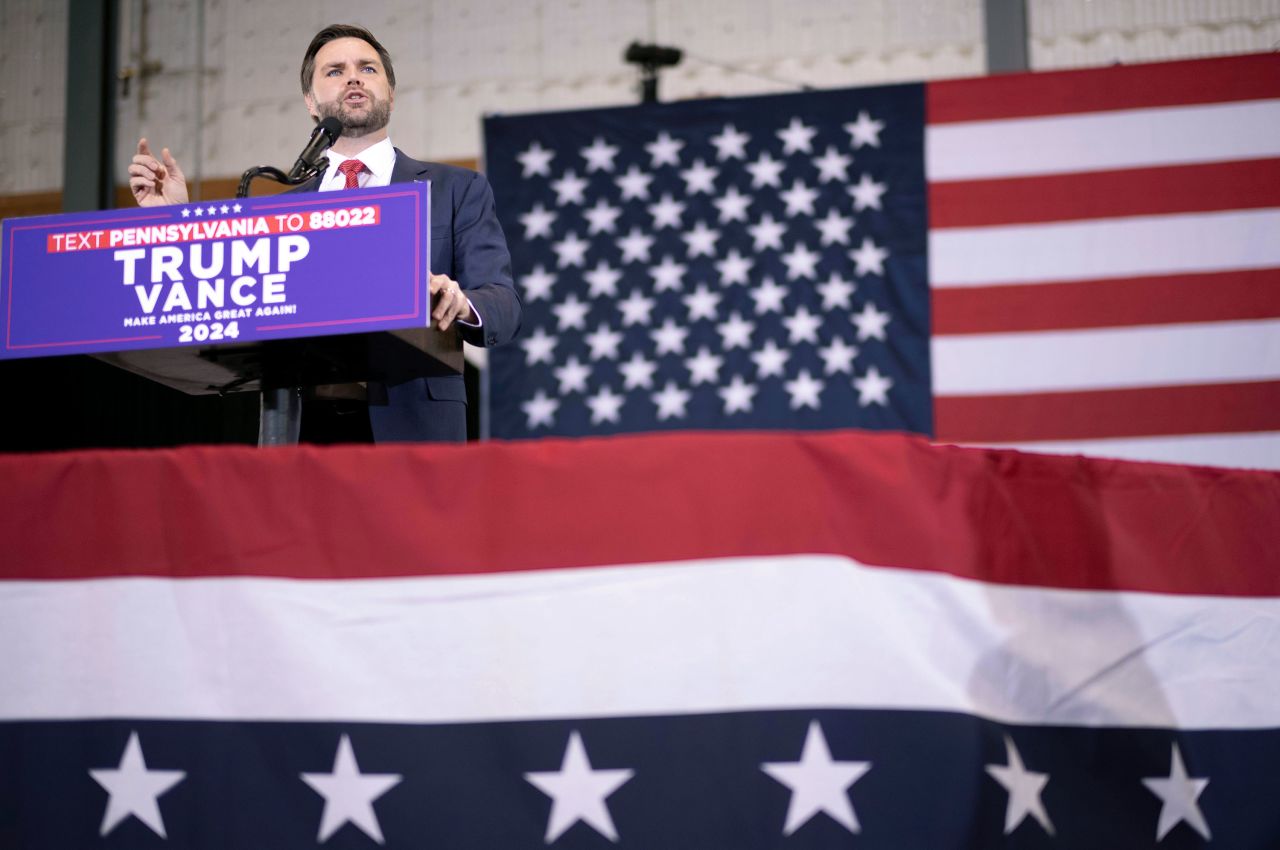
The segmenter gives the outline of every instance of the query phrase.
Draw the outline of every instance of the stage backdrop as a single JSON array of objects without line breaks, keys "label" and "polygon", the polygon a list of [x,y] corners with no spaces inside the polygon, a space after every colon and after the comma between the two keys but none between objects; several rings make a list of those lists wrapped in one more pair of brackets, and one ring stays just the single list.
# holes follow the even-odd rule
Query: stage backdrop
[{"label": "stage backdrop", "polygon": [[1280,842],[1275,775],[1280,759],[1280,475],[939,447],[903,435],[833,432],[818,434],[680,434],[426,447],[115,452],[0,456],[0,847],[441,847],[454,848],[994,848],[1275,848]]},{"label": "stage backdrop", "polygon": [[493,117],[486,122],[486,159],[526,307],[521,345],[494,352],[493,433],[505,437],[594,434],[645,430],[846,427],[908,429],[945,442],[1016,445],[1043,451],[1280,469],[1280,92],[1280,53],[1221,59],[548,114]]}]

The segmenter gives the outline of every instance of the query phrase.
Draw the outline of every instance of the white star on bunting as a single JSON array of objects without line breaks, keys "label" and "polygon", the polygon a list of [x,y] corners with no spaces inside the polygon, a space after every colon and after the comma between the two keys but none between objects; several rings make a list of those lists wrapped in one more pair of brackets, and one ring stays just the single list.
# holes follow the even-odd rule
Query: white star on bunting
[{"label": "white star on bunting", "polygon": [[323,843],[346,823],[351,823],[380,844],[385,843],[373,806],[374,801],[398,784],[402,777],[396,774],[361,774],[348,736],[344,734],[340,739],[331,773],[304,773],[300,775],[302,780],[325,799],[317,841]]},{"label": "white star on bunting", "polygon": [[99,834],[104,837],[130,816],[135,817],[162,838],[168,838],[157,799],[185,779],[185,772],[174,770],[156,770],[147,768],[137,732],[131,732],[117,768],[89,769],[89,774],[109,795]]},{"label": "white star on bunting", "polygon": [[1172,746],[1170,773],[1167,777],[1142,778],[1143,785],[1161,800],[1161,808],[1157,825],[1156,840],[1161,842],[1174,827],[1183,822],[1198,833],[1207,841],[1211,839],[1210,830],[1197,801],[1209,783],[1210,779],[1190,777],[1184,764],[1179,745],[1175,742]]},{"label": "white star on bunting", "polygon": [[834,761],[820,725],[816,720],[809,725],[799,762],[763,763],[760,768],[767,774],[790,789],[791,795],[782,834],[789,836],[818,814],[826,814],[851,833],[860,833],[860,825],[847,791],[873,767],[869,761]]},{"label": "white star on bunting", "polygon": [[1041,794],[1049,779],[1050,775],[1027,770],[1015,745],[1007,734],[1004,738],[1007,760],[1007,765],[985,764],[986,772],[1008,792],[1004,830],[1005,835],[1011,834],[1030,814],[1050,836],[1054,834],[1054,828],[1041,799]]}]

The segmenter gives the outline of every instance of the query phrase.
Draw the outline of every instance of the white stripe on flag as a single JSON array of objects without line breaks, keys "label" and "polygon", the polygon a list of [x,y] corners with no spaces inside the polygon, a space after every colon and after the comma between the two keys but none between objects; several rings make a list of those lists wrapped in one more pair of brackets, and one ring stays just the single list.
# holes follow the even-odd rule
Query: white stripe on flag
[{"label": "white stripe on flag", "polygon": [[1280,725],[1280,641],[1273,639],[1280,599],[1073,591],[990,585],[936,573],[862,566],[838,556],[799,555],[484,576],[346,581],[252,579],[123,579],[5,583],[0,590],[0,622],[21,641],[0,655],[0,681],[24,684],[0,690],[0,719],[129,718],[438,722],[664,714],[821,707],[958,711],[1009,722],[1099,726],[1271,729]]},{"label": "white stripe on flag", "polygon": [[1129,460],[1280,471],[1280,432],[1181,435],[1177,436],[982,444],[986,447],[1015,449],[1035,453],[1105,457]]},{"label": "white stripe on flag", "polygon": [[1269,209],[1135,217],[1061,223],[932,230],[928,236],[931,285],[938,288],[1069,281],[1176,273],[1271,268],[1280,266],[1280,209]]},{"label": "white stripe on flag", "polygon": [[1243,321],[1078,330],[939,336],[931,341],[933,393],[939,396],[980,395],[1262,381],[1280,378],[1280,320],[1249,320]]},{"label": "white stripe on flag", "polygon": [[1069,115],[928,125],[926,132],[926,168],[930,181],[986,179],[1263,158],[1280,156],[1280,99],[1247,102],[1139,109]]}]

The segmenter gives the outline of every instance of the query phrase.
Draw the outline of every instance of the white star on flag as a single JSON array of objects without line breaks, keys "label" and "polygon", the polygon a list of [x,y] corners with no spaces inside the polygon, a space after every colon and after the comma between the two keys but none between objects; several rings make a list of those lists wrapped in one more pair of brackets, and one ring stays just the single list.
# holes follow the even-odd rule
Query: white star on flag
[{"label": "white star on flag", "polygon": [[530,211],[519,216],[521,222],[525,228],[525,236],[526,240],[540,237],[549,237],[551,233],[551,227],[558,213],[546,209],[539,201]]},{"label": "white star on flag", "polygon": [[1209,778],[1192,778],[1188,774],[1177,742],[1172,745],[1170,773],[1168,777],[1143,778],[1142,783],[1161,800],[1161,809],[1157,826],[1156,840],[1161,841],[1178,824],[1184,821],[1207,841],[1211,839],[1209,827],[1196,801],[1209,783]]},{"label": "white star on flag", "polygon": [[638,324],[649,324],[650,316],[655,305],[654,299],[647,297],[638,289],[633,289],[627,298],[621,300],[616,304],[622,315],[622,325],[627,326]]},{"label": "white star on flag", "polygon": [[790,351],[779,347],[773,339],[768,339],[760,349],[750,354],[751,358],[756,365],[758,377],[762,379],[767,377],[774,376],[780,377],[784,374],[785,366],[790,356]]},{"label": "white star on flag", "polygon": [[580,362],[576,355],[571,355],[566,361],[564,365],[553,370],[558,382],[560,395],[566,395],[572,392],[585,392],[587,387],[587,381],[591,374],[591,367]]},{"label": "white star on flag", "polygon": [[834,337],[828,345],[818,349],[818,354],[824,362],[824,374],[833,374],[839,372],[852,373],[852,362],[858,353],[858,347],[847,344],[841,337]]},{"label": "white star on flag", "polygon": [[748,413],[752,410],[754,397],[758,388],[753,384],[747,384],[741,376],[735,375],[727,386],[719,388],[718,393],[724,402],[724,411],[726,415],[740,412]]},{"label": "white star on flag", "polygon": [[690,168],[679,172],[686,184],[686,194],[691,195],[701,193],[714,194],[715,190],[714,182],[719,173],[719,169],[709,166],[701,159],[697,159]]},{"label": "white star on flag", "polygon": [[537,264],[530,273],[521,276],[520,282],[524,298],[529,301],[549,299],[551,290],[556,280],[556,276],[548,272],[542,264]]},{"label": "white star on flag", "polygon": [[533,141],[528,149],[516,157],[522,168],[522,177],[527,178],[535,175],[550,176],[550,170],[549,165],[555,154],[541,145],[538,141]]},{"label": "white star on flag", "polygon": [[654,238],[637,228],[633,227],[626,236],[618,240],[617,244],[622,256],[622,262],[648,262]]},{"label": "white star on flag", "polygon": [[888,406],[888,390],[892,388],[893,383],[892,379],[881,375],[877,367],[872,365],[863,377],[854,379],[853,384],[859,395],[858,403],[861,408],[874,403],[883,406]]},{"label": "white star on flag", "polygon": [[689,312],[688,319],[690,323],[702,319],[714,320],[721,297],[718,293],[711,292],[705,283],[701,283],[692,294],[683,296],[683,300]]},{"label": "white star on flag", "polygon": [[755,303],[755,313],[760,314],[771,312],[782,312],[783,303],[788,290],[779,284],[771,277],[765,277],[761,284],[750,291],[751,296]]},{"label": "white star on flag", "polygon": [[803,342],[807,342],[817,345],[817,332],[822,323],[822,317],[810,312],[807,307],[802,305],[790,316],[783,319],[783,324],[788,330],[789,342],[793,345]]},{"label": "white star on flag", "polygon": [[851,318],[857,329],[857,338],[861,343],[873,338],[886,341],[886,328],[891,316],[886,312],[881,312],[872,302],[867,302],[860,313],[854,314]]},{"label": "white star on flag", "polygon": [[602,322],[598,326],[597,330],[584,337],[590,349],[589,357],[593,360],[606,359],[616,359],[618,355],[618,348],[622,340],[622,334],[610,328],[607,324]]},{"label": "white star on flag", "polygon": [[819,169],[819,181],[823,183],[834,181],[847,181],[848,177],[847,170],[852,161],[852,157],[837,151],[835,147],[829,145],[824,155],[812,161]]},{"label": "white star on flag", "polygon": [[604,198],[600,198],[592,207],[583,211],[583,216],[589,223],[588,234],[595,234],[603,232],[612,233],[616,227],[616,221],[622,212],[621,208],[609,204]]},{"label": "white star on flag", "polygon": [[109,795],[99,835],[104,837],[129,816],[135,817],[163,839],[167,837],[157,798],[171,789],[185,778],[185,772],[173,770],[151,770],[147,768],[137,732],[131,732],[117,768],[89,769],[89,774]]},{"label": "white star on flag", "polygon": [[575,293],[571,293],[568,297],[551,308],[556,315],[558,329],[562,331],[573,329],[585,329],[585,318],[590,309],[590,305],[580,300]]},{"label": "white star on flag", "polygon": [[817,263],[821,258],[820,254],[809,249],[802,241],[796,245],[791,252],[782,255],[781,259],[786,266],[788,279],[811,278],[815,276]]},{"label": "white star on flag", "polygon": [[851,309],[851,297],[856,288],[855,284],[845,280],[835,271],[828,280],[814,287],[823,300],[823,309],[828,311],[838,308]]},{"label": "white star on flag", "polygon": [[775,133],[784,143],[784,154],[802,153],[812,153],[812,138],[818,132],[815,127],[804,125],[799,117],[793,117],[787,127]]},{"label": "white star on flag", "polygon": [[678,228],[682,226],[682,215],[686,206],[684,202],[675,201],[670,193],[664,193],[658,202],[647,207],[648,211],[653,218],[655,230],[667,227]]},{"label": "white star on flag", "polygon": [[753,249],[758,252],[768,248],[772,248],[778,250],[782,250],[782,238],[786,232],[786,225],[773,219],[771,213],[764,213],[757,224],[747,228],[753,239]]},{"label": "white star on flag", "polygon": [[607,144],[603,138],[596,137],[591,146],[579,150],[586,162],[585,170],[589,173],[597,170],[614,171],[614,159],[620,149],[616,146]]},{"label": "white star on flag", "polygon": [[579,733],[575,730],[570,735],[559,771],[529,772],[524,774],[525,779],[553,800],[544,841],[549,845],[580,821],[616,843],[619,835],[608,810],[606,799],[635,775],[631,769],[593,769]]},{"label": "white star on flag", "polygon": [[785,166],[783,162],[775,159],[766,151],[762,151],[756,161],[745,166],[746,170],[752,175],[752,187],[757,189],[766,186],[771,186],[777,188],[781,188],[781,174]]},{"label": "white star on flag", "polygon": [[802,181],[798,179],[793,182],[792,188],[778,194],[786,204],[786,215],[793,217],[800,214],[812,216],[815,212],[814,203],[818,195],[818,191],[809,187]]},{"label": "white star on flag", "polygon": [[657,407],[656,415],[659,420],[665,420],[671,418],[683,418],[686,414],[686,410],[690,395],[689,391],[678,388],[674,381],[668,381],[660,392],[653,394],[652,399]]},{"label": "white star on flag", "polygon": [[580,267],[584,265],[585,255],[590,243],[584,240],[575,233],[571,231],[561,240],[552,244],[552,248],[557,256],[557,264],[559,268],[574,266]]},{"label": "white star on flag", "polygon": [[849,232],[854,224],[853,219],[840,214],[835,208],[831,208],[823,219],[815,219],[814,224],[821,233],[821,244],[825,246],[833,244],[848,244],[850,239]]},{"label": "white star on flag", "polygon": [[884,122],[871,118],[866,110],[861,110],[855,122],[843,124],[844,129],[851,135],[851,143],[855,149],[867,145],[874,147],[880,147],[879,133],[884,129]]},{"label": "white star on flag", "polygon": [[683,353],[685,340],[688,334],[688,329],[676,325],[673,318],[667,317],[662,326],[652,331],[651,335],[655,342],[655,352],[659,355],[669,353],[676,354]]},{"label": "white star on flag", "polygon": [[597,298],[603,296],[615,296],[617,292],[617,282],[622,278],[622,272],[608,265],[604,260],[600,260],[595,268],[584,273],[582,278],[588,282],[588,293],[590,297]]},{"label": "white star on flag", "polygon": [[557,196],[557,204],[561,206],[570,203],[580,204],[584,202],[584,194],[587,184],[587,180],[577,176],[575,171],[570,169],[558,180],[554,181],[550,184]]},{"label": "white star on flag", "polygon": [[1004,830],[1004,835],[1010,835],[1030,814],[1050,836],[1054,834],[1054,828],[1041,799],[1041,794],[1049,779],[1049,774],[1030,771],[1025,768],[1019,752],[1010,737],[1006,735],[1004,739],[1008,765],[989,764],[985,766],[986,772],[1008,792]]},{"label": "white star on flag", "polygon": [[531,399],[521,403],[521,408],[527,418],[527,426],[531,429],[544,426],[551,428],[554,424],[554,416],[560,404],[558,400],[549,397],[544,390],[539,389]]},{"label": "white star on flag", "polygon": [[653,179],[652,175],[646,174],[633,164],[628,169],[626,173],[615,180],[621,191],[622,200],[637,199],[647,199],[649,195],[649,186]]},{"label": "white star on flag", "polygon": [[870,237],[864,237],[862,244],[857,250],[850,251],[849,255],[855,262],[855,273],[859,276],[869,274],[884,275],[884,260],[888,258],[889,253],[887,249],[876,245]]},{"label": "white star on flag", "polygon": [[374,801],[398,784],[402,777],[396,774],[361,774],[349,738],[345,733],[340,739],[331,773],[304,773],[300,775],[302,780],[325,799],[323,812],[317,840],[322,843],[335,833],[340,827],[349,822],[380,844],[385,843],[373,806]]},{"label": "white star on flag", "polygon": [[723,260],[717,261],[715,265],[720,275],[721,285],[748,284],[748,273],[755,262],[750,258],[744,256],[734,247],[728,252]]},{"label": "white star on flag", "polygon": [[722,196],[712,200],[719,212],[719,223],[726,223],[732,221],[747,221],[747,209],[753,201],[752,197],[741,193],[737,186],[731,185]]},{"label": "white star on flag", "polygon": [[851,833],[860,833],[860,825],[847,790],[872,768],[871,762],[855,761],[842,762],[833,760],[820,724],[813,720],[809,725],[799,762],[763,763],[760,768],[767,774],[790,789],[791,793],[783,834],[789,836],[815,816],[824,812]]},{"label": "white star on flag", "polygon": [[692,229],[682,235],[682,239],[686,242],[689,257],[696,257],[702,255],[710,257],[715,255],[715,245],[720,236],[720,231],[707,227],[704,221],[699,220]]},{"label": "white star on flag", "polygon": [[548,335],[543,328],[537,328],[534,333],[521,340],[520,344],[526,353],[526,364],[531,365],[541,362],[551,364],[553,360],[553,351],[558,341],[556,337]]},{"label": "white star on flag", "polygon": [[785,382],[784,386],[790,397],[790,405],[792,410],[807,407],[816,410],[820,408],[820,394],[825,386],[825,382],[810,375],[808,369],[802,369],[794,380]]},{"label": "white star on flag", "polygon": [[685,143],[681,140],[675,139],[667,132],[663,130],[658,136],[654,142],[648,143],[644,146],[651,156],[651,167],[656,168],[662,165],[679,166],[679,160],[678,153]]},{"label": "white star on flag", "polygon": [[651,388],[653,381],[653,377],[658,365],[653,361],[646,358],[637,350],[629,360],[618,365],[619,370],[624,377],[624,389]]},{"label": "white star on flag", "polygon": [[649,267],[655,284],[655,292],[659,293],[664,291],[681,289],[683,284],[683,276],[687,269],[685,265],[676,263],[670,255],[666,255],[658,266]]},{"label": "white star on flag", "polygon": [[591,411],[591,424],[601,424],[605,422],[617,423],[620,418],[620,411],[626,397],[618,394],[608,386],[604,386],[594,395],[587,398],[586,403]]},{"label": "white star on flag", "polygon": [[882,209],[881,199],[887,188],[887,184],[876,182],[868,173],[863,173],[858,183],[846,189],[854,201],[855,211],[862,211],[869,208],[878,210]]},{"label": "white star on flag", "polygon": [[728,321],[716,325],[718,332],[722,335],[723,346],[726,350],[737,347],[750,348],[750,338],[755,326],[753,322],[743,319],[741,315],[735,311],[730,316]]},{"label": "white star on flag", "polygon": [[745,159],[746,152],[745,147],[750,138],[748,134],[737,130],[732,124],[728,124],[723,129],[721,133],[711,137],[710,141],[717,151],[717,160],[721,161],[729,159]]},{"label": "white star on flag", "polygon": [[689,371],[690,377],[689,381],[691,385],[707,383],[713,384],[719,381],[719,371],[723,364],[723,358],[717,355],[712,354],[706,346],[701,346],[695,356],[684,361],[686,367]]}]

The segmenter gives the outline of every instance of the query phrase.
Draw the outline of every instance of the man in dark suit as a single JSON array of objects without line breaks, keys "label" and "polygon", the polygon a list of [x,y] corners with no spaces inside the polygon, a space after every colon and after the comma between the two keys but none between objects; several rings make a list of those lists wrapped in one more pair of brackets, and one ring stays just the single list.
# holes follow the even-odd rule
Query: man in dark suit
[{"label": "man in dark suit", "polygon": [[[343,125],[342,135],[328,152],[329,168],[297,191],[324,191],[382,186],[403,182],[431,181],[430,287],[433,323],[443,331],[455,325],[464,340],[478,346],[496,346],[512,340],[520,326],[520,302],[513,285],[509,252],[496,216],[491,189],[482,175],[462,168],[413,160],[391,145],[387,129],[394,100],[395,76],[390,54],[367,29],[335,24],[316,33],[304,56],[300,79],[305,103],[314,120],[335,116]],[[309,399],[303,408],[303,439],[326,443],[371,437],[378,442],[422,440],[466,440],[466,393],[461,375],[442,375],[411,380],[391,386],[370,385],[367,405]],[[156,158],[143,138],[129,170],[131,190],[141,206],[187,202],[187,192],[182,171],[167,148]]]}]

